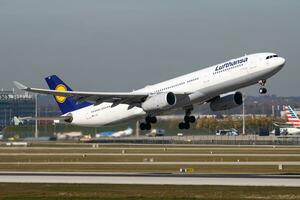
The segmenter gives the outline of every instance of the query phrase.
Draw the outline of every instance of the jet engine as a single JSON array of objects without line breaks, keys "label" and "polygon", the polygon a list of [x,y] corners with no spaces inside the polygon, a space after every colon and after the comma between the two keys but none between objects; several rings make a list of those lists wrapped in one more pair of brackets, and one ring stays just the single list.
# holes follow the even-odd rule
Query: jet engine
[{"label": "jet engine", "polygon": [[210,104],[210,107],[212,111],[219,111],[231,109],[240,106],[243,102],[243,97],[241,92],[236,92],[233,94],[231,94],[221,97],[220,96],[213,99]]},{"label": "jet engine", "polygon": [[66,118],[64,121],[64,122],[71,123],[72,123],[73,119],[73,118],[72,114],[70,114],[66,115],[70,118]]},{"label": "jet engine", "polygon": [[148,97],[141,105],[142,109],[147,112],[147,111],[164,110],[173,107],[176,103],[176,96],[174,93],[170,92],[166,93],[163,93]]}]

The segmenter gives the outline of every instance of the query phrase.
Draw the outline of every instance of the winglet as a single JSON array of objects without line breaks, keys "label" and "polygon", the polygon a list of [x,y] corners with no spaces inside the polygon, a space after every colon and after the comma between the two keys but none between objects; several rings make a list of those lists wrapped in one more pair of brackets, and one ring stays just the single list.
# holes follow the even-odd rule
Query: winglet
[{"label": "winglet", "polygon": [[27,90],[28,88],[28,87],[16,81],[13,82],[16,87],[21,90]]}]

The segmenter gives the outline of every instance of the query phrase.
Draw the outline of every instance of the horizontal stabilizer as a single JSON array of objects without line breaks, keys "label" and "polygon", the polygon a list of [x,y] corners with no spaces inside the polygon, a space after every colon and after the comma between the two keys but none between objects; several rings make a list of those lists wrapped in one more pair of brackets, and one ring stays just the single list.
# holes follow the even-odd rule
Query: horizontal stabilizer
[{"label": "horizontal stabilizer", "polygon": [[15,81],[13,82],[16,87],[21,90],[26,90],[28,87],[22,84],[17,81]]},{"label": "horizontal stabilizer", "polygon": [[26,120],[27,121],[32,121],[30,120],[37,121],[48,121],[61,120],[65,121],[67,120],[71,120],[72,118],[72,116],[59,116],[55,117],[19,117],[18,119],[22,121]]}]

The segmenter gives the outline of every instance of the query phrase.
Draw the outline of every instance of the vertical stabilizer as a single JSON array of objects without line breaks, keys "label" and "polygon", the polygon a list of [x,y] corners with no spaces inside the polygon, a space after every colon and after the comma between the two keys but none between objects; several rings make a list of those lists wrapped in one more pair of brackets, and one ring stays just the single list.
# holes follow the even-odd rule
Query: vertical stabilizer
[{"label": "vertical stabilizer", "polygon": [[290,123],[295,127],[300,127],[300,120],[297,115],[291,107],[292,106],[285,106],[286,116],[287,114],[288,122]]},{"label": "vertical stabilizer", "polygon": [[[55,96],[54,95],[55,100],[57,103],[60,109],[63,114],[86,107],[92,105],[91,103],[87,102],[83,102],[77,103],[74,99],[73,97]],[[72,89],[66,84],[57,76],[56,75],[52,75],[45,78],[46,81],[48,85],[51,90],[66,91],[72,91]]]}]

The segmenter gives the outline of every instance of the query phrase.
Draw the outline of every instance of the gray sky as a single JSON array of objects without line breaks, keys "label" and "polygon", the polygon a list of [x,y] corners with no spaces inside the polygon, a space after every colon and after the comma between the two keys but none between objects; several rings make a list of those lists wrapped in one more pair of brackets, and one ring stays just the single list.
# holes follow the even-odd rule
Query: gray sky
[{"label": "gray sky", "polygon": [[[296,0],[292,1],[257,0],[245,1],[239,0],[217,1],[209,0],[205,1],[193,0],[182,1],[174,0],[103,0],[0,0],[0,87],[8,89],[13,87],[12,81],[18,80],[31,86],[40,87],[46,87],[43,77],[56,73],[74,89],[96,91],[127,91],[158,82],[236,57],[251,53],[268,51],[277,53],[287,59],[286,67],[268,82],[268,89],[271,94],[284,95],[300,95],[298,88],[300,84],[299,72],[300,22],[300,1]],[[257,95],[258,85],[246,89],[249,94]]]}]

